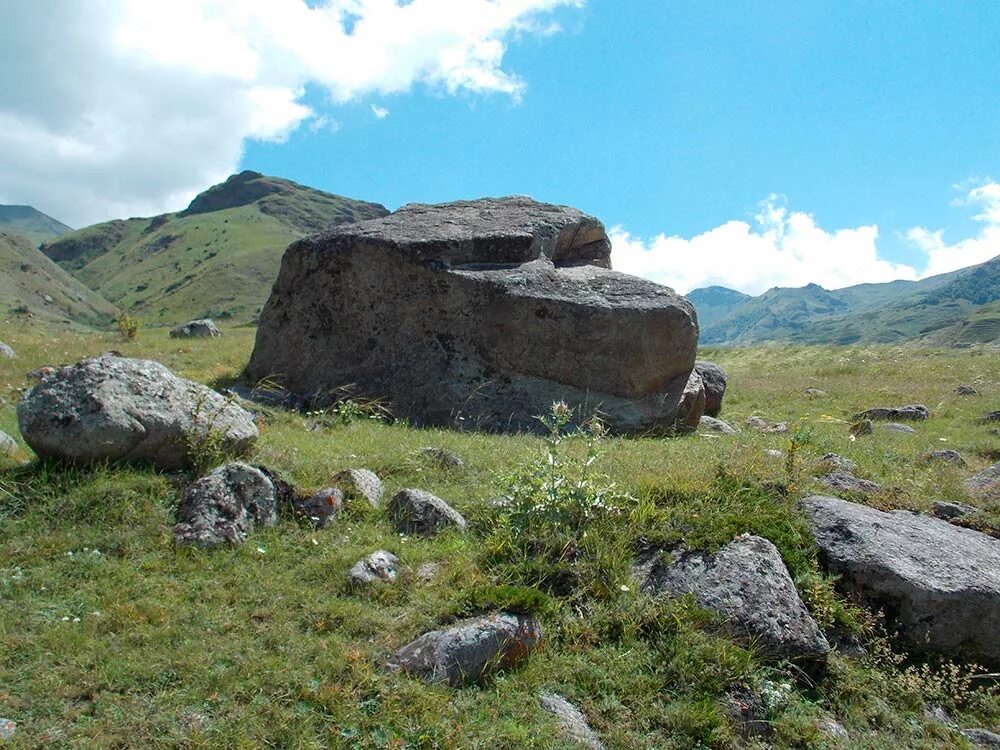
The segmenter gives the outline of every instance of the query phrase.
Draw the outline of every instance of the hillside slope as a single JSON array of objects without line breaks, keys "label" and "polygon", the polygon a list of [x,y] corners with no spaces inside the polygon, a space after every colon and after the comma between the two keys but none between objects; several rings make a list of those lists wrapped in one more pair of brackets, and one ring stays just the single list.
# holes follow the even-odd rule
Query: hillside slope
[{"label": "hillside slope", "polygon": [[20,234],[26,237],[36,246],[45,241],[50,240],[73,231],[72,228],[30,206],[18,205],[0,205],[0,231],[9,233]]},{"label": "hillside slope", "polygon": [[325,193],[286,180],[245,171],[199,194],[184,211],[148,218],[111,221],[86,228],[43,245],[42,251],[92,289],[151,324],[172,324],[196,317],[210,317],[245,322],[255,321],[277,275],[283,250],[293,241],[330,225],[382,216],[389,212],[383,206]]},{"label": "hillside slope", "polygon": [[114,315],[114,307],[46,257],[25,236],[0,231],[0,319],[33,317],[47,322],[76,323],[99,328],[109,323]]},{"label": "hillside slope", "polygon": [[698,318],[698,322],[701,329],[708,327],[725,317],[741,304],[752,299],[750,295],[722,286],[711,286],[693,290],[686,295],[689,301],[695,306]]}]

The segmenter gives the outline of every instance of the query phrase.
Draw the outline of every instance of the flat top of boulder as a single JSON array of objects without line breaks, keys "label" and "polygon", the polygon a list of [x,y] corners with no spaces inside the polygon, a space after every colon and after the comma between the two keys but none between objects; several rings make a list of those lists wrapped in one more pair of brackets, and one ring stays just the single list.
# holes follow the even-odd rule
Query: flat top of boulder
[{"label": "flat top of boulder", "polygon": [[610,265],[610,242],[600,221],[572,207],[541,203],[525,196],[499,197],[438,204],[408,204],[386,217],[337,226],[316,237],[317,244],[326,245],[333,241],[366,241],[403,247],[422,260],[436,259],[453,265],[522,263],[545,256],[558,263],[589,263],[606,267]]}]

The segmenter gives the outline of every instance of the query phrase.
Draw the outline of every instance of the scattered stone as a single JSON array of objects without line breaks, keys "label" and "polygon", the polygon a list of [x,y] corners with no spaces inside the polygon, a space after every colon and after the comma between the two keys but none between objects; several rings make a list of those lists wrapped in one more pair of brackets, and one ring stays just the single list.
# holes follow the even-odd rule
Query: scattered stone
[{"label": "scattered stone", "polygon": [[776,449],[769,449],[764,452],[768,457],[777,459],[784,458],[785,454],[781,451]]},{"label": "scattered stone", "polygon": [[390,552],[383,550],[379,550],[358,561],[350,570],[348,574],[348,580],[351,585],[357,587],[369,586],[381,582],[390,583],[396,581],[401,561],[397,556]]},{"label": "scattered stone", "polygon": [[14,349],[4,342],[0,342],[0,357],[11,359],[15,358],[16,356]]},{"label": "scattered stone", "polygon": [[171,338],[213,338],[220,337],[221,333],[214,323],[211,319],[199,319],[187,322],[172,329],[169,334]]},{"label": "scattered stone", "polygon": [[863,419],[852,424],[849,429],[849,434],[853,437],[860,437],[874,434],[874,428],[872,420],[868,419]]},{"label": "scattered stone", "polygon": [[179,545],[192,545],[205,548],[225,544],[242,544],[257,526],[273,526],[277,520],[277,502],[274,486],[265,474],[255,467],[241,463],[231,463],[220,467],[194,482],[186,489],[177,511],[177,523],[174,528],[175,542]]},{"label": "scattered stone", "polygon": [[309,521],[318,529],[324,528],[339,515],[343,509],[345,500],[343,491],[337,487],[327,487],[319,490],[309,498],[298,499],[294,506],[295,513],[300,517]]},{"label": "scattered stone", "polygon": [[948,521],[961,518],[978,513],[979,509],[974,506],[959,502],[943,501],[935,501],[932,506],[932,511],[935,516],[943,520]]},{"label": "scattered stone", "polygon": [[737,434],[739,431],[725,421],[709,416],[703,416],[700,421],[699,426],[708,431],[715,432],[727,435]]},{"label": "scattered stone", "polygon": [[430,561],[422,564],[416,568],[415,575],[417,579],[424,583],[429,583],[435,579],[440,573],[443,567],[439,562]]},{"label": "scattered stone", "polygon": [[965,738],[978,747],[993,748],[1000,748],[1000,734],[995,733],[985,729],[979,728],[972,728],[959,731]]},{"label": "scattered stone", "polygon": [[765,430],[765,432],[770,433],[787,433],[789,430],[788,426],[786,422],[781,422],[768,426]]},{"label": "scattered stone", "polygon": [[965,384],[961,384],[956,387],[953,392],[955,395],[964,396],[974,396],[979,395],[977,390],[973,387]]},{"label": "scattered stone", "polygon": [[769,657],[817,661],[824,660],[830,649],[828,642],[800,598],[778,551],[770,541],[756,536],[742,535],[714,553],[683,551],[672,559],[665,560],[658,554],[637,566],[643,589],[654,594],[664,593],[674,596],[693,594],[699,606],[715,611],[727,618],[729,627],[735,636],[751,643]]},{"label": "scattered stone", "polygon": [[913,427],[899,423],[893,422],[883,424],[882,426],[884,430],[903,433],[915,433],[916,431]]},{"label": "scattered stone", "polygon": [[855,495],[870,495],[881,491],[881,486],[873,481],[859,478],[847,472],[838,471],[819,477],[818,481],[832,491]]},{"label": "scattered stone", "polygon": [[706,399],[704,413],[711,417],[717,417],[721,411],[724,395],[727,387],[728,379],[727,373],[721,367],[714,363],[702,360],[695,360],[695,370],[700,376],[704,384]]},{"label": "scattered stone", "polygon": [[446,683],[454,687],[474,684],[495,670],[512,668],[522,663],[539,645],[542,639],[542,626],[534,617],[502,612],[464,621],[445,629],[428,632],[397,651],[387,662],[387,667],[418,676],[430,683]]},{"label": "scattered stone", "polygon": [[963,483],[966,490],[975,495],[980,496],[990,495],[1000,493],[1000,461],[967,478]]},{"label": "scattered stone", "polygon": [[10,456],[18,451],[18,445],[14,438],[2,431],[0,431],[0,455]]},{"label": "scattered stone", "polygon": [[5,740],[12,739],[15,735],[17,731],[17,723],[9,719],[0,718],[0,740]]},{"label": "scattered stone", "polygon": [[813,496],[801,501],[819,547],[821,564],[840,578],[840,585],[870,605],[883,609],[895,626],[917,647],[926,647],[952,658],[970,658],[984,664],[1000,664],[1000,643],[995,634],[1000,631],[1000,540],[929,516],[903,511],[884,512],[833,497]]},{"label": "scattered stone", "polygon": [[414,533],[428,536],[450,527],[465,529],[467,524],[463,516],[446,502],[430,493],[419,489],[402,489],[389,502],[388,510],[397,531],[404,533]]},{"label": "scattered stone", "polygon": [[804,390],[804,394],[810,397],[817,398],[826,396],[828,392],[815,388],[811,387]]},{"label": "scattered stone", "polygon": [[823,717],[817,723],[817,727],[822,734],[834,740],[842,740],[847,741],[851,738],[845,727],[838,721],[830,717]]},{"label": "scattered stone", "polygon": [[424,447],[419,450],[421,456],[443,468],[462,468],[465,464],[464,460],[457,454],[448,450],[436,447],[429,446]]},{"label": "scattered stone", "polygon": [[917,404],[898,407],[873,407],[857,414],[852,418],[856,421],[866,419],[881,421],[922,421],[929,418],[929,411],[926,406]]},{"label": "scattered stone", "polygon": [[77,462],[108,460],[149,461],[161,469],[174,470],[188,465],[190,451],[210,439],[213,447],[233,456],[245,452],[259,436],[251,414],[205,386],[176,376],[158,362],[103,355],[60,368],[26,392],[17,405],[19,427],[26,442],[39,456]]},{"label": "scattered stone", "polygon": [[363,500],[376,509],[380,508],[383,491],[383,485],[380,479],[374,472],[367,469],[346,469],[333,477],[333,483],[343,489],[345,502],[349,502],[353,499]]},{"label": "scattered stone", "polygon": [[252,379],[281,373],[280,384],[297,394],[326,392],[352,382],[364,397],[381,399],[393,414],[418,426],[468,424],[487,431],[544,431],[534,416],[548,413],[552,402],[562,400],[585,419],[597,403],[610,430],[616,433],[668,433],[674,429],[681,396],[695,363],[698,329],[695,310],[687,300],[664,286],[610,270],[610,242],[600,221],[568,207],[543,204],[522,196],[431,205],[408,205],[383,218],[344,224],[293,243],[285,252],[278,278],[261,315],[256,342],[247,370]]},{"label": "scattered stone", "polygon": [[755,415],[746,419],[745,425],[750,428],[761,431],[765,430],[769,427],[769,423],[761,417]]},{"label": "scattered stone", "polygon": [[566,699],[558,694],[546,692],[539,695],[539,703],[543,709],[553,714],[556,718],[561,732],[566,739],[590,750],[604,750],[605,746],[591,728],[580,710]]},{"label": "scattered stone", "polygon": [[955,465],[963,466],[967,464],[960,453],[952,449],[941,449],[928,452],[922,456],[920,460],[925,463],[938,462],[943,462]]},{"label": "scattered stone", "polygon": [[676,416],[674,428],[677,432],[683,433],[695,431],[705,409],[705,389],[703,381],[696,370],[692,370],[682,393]]},{"label": "scattered stone", "polygon": [[987,424],[995,422],[1000,422],[1000,410],[996,411],[993,411],[986,414],[977,421],[981,424]]},{"label": "scattered stone", "polygon": [[840,471],[852,474],[856,473],[858,469],[857,464],[852,460],[841,456],[835,453],[827,453],[820,457],[817,466],[821,469]]}]

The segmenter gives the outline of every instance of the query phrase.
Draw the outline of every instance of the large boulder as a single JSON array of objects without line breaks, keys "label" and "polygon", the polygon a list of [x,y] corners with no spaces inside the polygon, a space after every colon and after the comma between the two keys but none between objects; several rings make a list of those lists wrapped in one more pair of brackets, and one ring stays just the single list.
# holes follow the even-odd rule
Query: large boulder
[{"label": "large boulder", "polygon": [[492,671],[517,666],[540,644],[542,637],[542,626],[534,617],[502,612],[458,623],[451,627],[426,633],[397,651],[387,662],[387,667],[418,676],[431,683],[446,683],[454,687],[476,683]]},{"label": "large boulder", "polygon": [[869,604],[885,611],[895,626],[918,647],[927,647],[952,658],[966,657],[994,666],[1000,662],[1000,540],[935,518],[906,511],[884,512],[833,497],[813,496],[801,501],[820,549],[821,564],[840,577],[840,585]]},{"label": "large boulder", "polygon": [[315,394],[354,384],[362,394],[384,400],[395,416],[423,425],[469,426],[489,430],[540,430],[536,415],[547,414],[553,401],[566,401],[585,417],[597,409],[611,430],[626,433],[672,431],[684,389],[694,366],[698,331],[694,307],[670,289],[610,270],[610,243],[600,222],[572,208],[538,203],[524,196],[433,205],[409,205],[384,218],[343,225],[292,244],[285,252],[279,277],[263,310],[248,373],[252,379],[271,378],[297,394]]},{"label": "large boulder", "polygon": [[199,446],[211,444],[211,448],[235,455],[247,450],[259,435],[251,414],[205,386],[176,376],[161,364],[151,361],[104,355],[55,370],[26,393],[17,405],[19,428],[26,442],[39,456],[77,462],[101,460],[127,460],[148,461],[163,469],[173,470],[185,467]]},{"label": "large boulder", "polygon": [[642,589],[654,594],[664,593],[676,597],[692,594],[699,606],[712,610],[723,616],[734,635],[755,646],[771,658],[821,662],[830,650],[829,643],[801,600],[778,551],[770,541],[757,536],[742,535],[713,554],[695,551],[683,551],[666,559],[659,555],[638,564],[636,571],[642,581]]},{"label": "large boulder", "polygon": [[179,545],[188,545],[207,548],[227,544],[234,545],[243,543],[257,526],[274,526],[278,517],[276,492],[274,485],[264,472],[253,466],[236,462],[219,467],[187,487],[177,511],[177,523],[174,528],[175,542]]},{"label": "large boulder", "polygon": [[711,417],[717,417],[721,411],[728,380],[727,373],[718,365],[710,361],[698,360],[695,364],[695,369],[703,381],[706,395],[705,414]]},{"label": "large boulder", "polygon": [[169,334],[171,338],[213,338],[220,337],[221,333],[214,323],[211,319],[199,319],[187,322],[172,329]]}]

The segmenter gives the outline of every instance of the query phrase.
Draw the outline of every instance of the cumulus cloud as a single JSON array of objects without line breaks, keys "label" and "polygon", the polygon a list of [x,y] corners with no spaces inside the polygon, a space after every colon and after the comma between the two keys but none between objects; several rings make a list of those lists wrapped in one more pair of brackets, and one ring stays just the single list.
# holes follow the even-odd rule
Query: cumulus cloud
[{"label": "cumulus cloud", "polygon": [[237,167],[246,139],[281,141],[306,122],[316,131],[336,126],[331,114],[315,112],[303,102],[307,85],[323,87],[334,106],[369,96],[403,93],[421,84],[447,93],[498,93],[518,100],[526,83],[502,66],[506,48],[524,34],[554,34],[552,12],[560,6],[580,6],[584,0],[329,0],[321,5],[295,0],[7,0],[0,35],[5,60],[0,75],[0,202],[30,203],[76,226],[118,216],[149,214],[178,208],[195,192],[224,178]]},{"label": "cumulus cloud", "polygon": [[1000,184],[991,180],[967,191],[964,196],[955,201],[954,205],[971,207],[980,212],[972,217],[982,225],[976,235],[950,244],[944,240],[944,230],[932,231],[922,227],[916,227],[909,230],[906,235],[909,240],[927,255],[928,260],[924,275],[933,275],[984,262],[1000,254]]},{"label": "cumulus cloud", "polygon": [[789,210],[777,196],[772,195],[762,203],[752,223],[734,220],[689,239],[661,234],[648,241],[635,238],[619,226],[610,231],[613,248],[612,260],[616,269],[669,285],[684,293],[694,288],[718,284],[756,295],[774,286],[801,286],[814,281],[827,288],[837,288],[857,283],[917,278],[917,271],[909,266],[891,263],[880,258],[877,249],[878,227],[873,225],[827,231],[818,226],[813,216],[807,213]]}]

